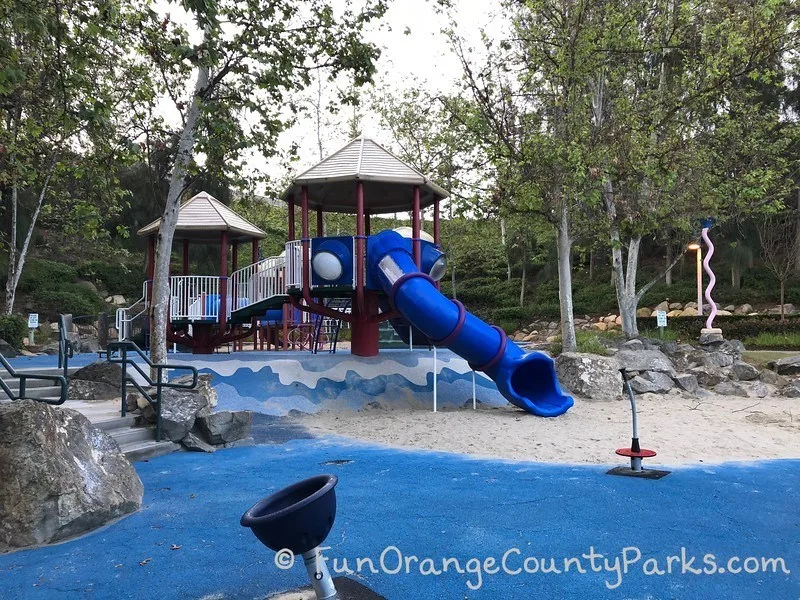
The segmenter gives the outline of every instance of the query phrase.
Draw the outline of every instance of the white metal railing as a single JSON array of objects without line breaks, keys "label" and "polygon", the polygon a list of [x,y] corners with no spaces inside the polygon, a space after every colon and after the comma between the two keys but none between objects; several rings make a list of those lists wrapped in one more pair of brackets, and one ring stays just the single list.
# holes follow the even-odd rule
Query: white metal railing
[{"label": "white metal railing", "polygon": [[285,293],[284,281],[285,277],[284,268],[286,262],[284,256],[277,256],[264,259],[234,272],[231,278],[232,295],[236,300],[236,310],[273,296]]},{"label": "white metal railing", "polygon": [[[293,240],[286,243],[285,247],[286,265],[286,288],[298,288],[302,286],[302,249],[300,240]],[[352,257],[352,277],[351,286],[355,289],[357,280],[357,239],[353,236],[351,249]],[[311,283],[311,288],[320,287],[325,286],[315,286]],[[312,281],[311,276],[308,281]]]},{"label": "white metal railing", "polygon": [[[220,278],[216,276],[172,276],[170,280],[170,320],[218,320],[219,316],[220,294]],[[223,293],[229,293],[229,289],[224,289]]]},{"label": "white metal railing", "polygon": [[300,240],[293,240],[285,244],[286,285],[287,288],[297,288],[302,286],[302,248]]},{"label": "white metal railing", "polygon": [[[118,341],[124,341],[130,337],[130,326],[132,322],[146,312],[148,304],[148,285],[146,281],[143,284],[142,296],[135,302],[131,306],[123,308],[118,308],[116,312],[116,326],[118,337]],[[131,313],[138,304],[142,304],[142,310],[132,316]]]}]

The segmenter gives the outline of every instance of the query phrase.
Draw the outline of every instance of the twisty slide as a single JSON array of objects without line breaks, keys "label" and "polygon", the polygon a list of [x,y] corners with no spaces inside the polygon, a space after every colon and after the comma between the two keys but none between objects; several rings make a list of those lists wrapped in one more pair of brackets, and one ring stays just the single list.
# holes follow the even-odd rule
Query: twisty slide
[{"label": "twisty slide", "polygon": [[407,240],[394,231],[385,231],[370,237],[366,263],[370,274],[380,282],[394,308],[438,346],[447,347],[470,363],[473,369],[486,373],[496,384],[498,389],[509,402],[535,415],[549,417],[561,415],[573,405],[573,399],[561,391],[552,359],[541,352],[526,353],[507,338],[503,330],[495,326],[490,326],[467,311],[460,302],[447,299],[437,290],[433,281],[428,275],[419,271],[407,249]]}]

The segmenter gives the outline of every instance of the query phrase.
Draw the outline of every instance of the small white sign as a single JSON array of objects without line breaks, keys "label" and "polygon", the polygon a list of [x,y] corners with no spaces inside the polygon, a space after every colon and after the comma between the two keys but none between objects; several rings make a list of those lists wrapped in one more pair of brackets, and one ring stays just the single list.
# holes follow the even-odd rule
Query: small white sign
[{"label": "small white sign", "polygon": [[666,327],[667,325],[667,315],[666,311],[658,311],[656,312],[657,322],[657,327]]},{"label": "small white sign", "polygon": [[28,318],[28,328],[33,329],[38,328],[39,324],[39,317],[38,313],[29,313]]}]

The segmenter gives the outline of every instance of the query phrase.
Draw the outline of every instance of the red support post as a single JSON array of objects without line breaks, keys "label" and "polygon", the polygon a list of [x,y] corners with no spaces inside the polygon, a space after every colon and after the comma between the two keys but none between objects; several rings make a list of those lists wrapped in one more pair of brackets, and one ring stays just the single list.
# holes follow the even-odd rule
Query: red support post
[{"label": "red support post", "polygon": [[293,241],[295,238],[295,202],[294,195],[290,195],[288,201],[288,241]]},{"label": "red support post", "polygon": [[228,245],[228,238],[227,231],[222,231],[220,243],[220,265],[219,288],[220,303],[219,304],[219,319],[220,329],[224,329],[227,318],[227,286],[228,280],[227,273]]},{"label": "red support post", "polygon": [[[441,248],[440,231],[440,198],[434,194],[433,219],[433,231],[434,243],[437,248]],[[440,281],[437,281],[435,285],[436,289],[440,290],[441,286]]]},{"label": "red support post", "polygon": [[[253,349],[254,351],[258,349],[260,332],[259,322],[257,318],[253,317],[251,321],[251,328],[253,332]],[[258,262],[259,240],[253,237],[252,244],[252,250],[251,265]]]},{"label": "red support post", "polygon": [[[231,251],[232,256],[231,263],[231,274],[234,274],[238,269],[238,255],[239,245],[238,241],[233,241]],[[238,309],[238,296],[239,290],[237,289],[235,280],[233,280],[230,285],[231,295],[231,311]],[[236,349],[236,345],[234,342],[234,349]]]},{"label": "red support post", "polygon": [[[305,302],[304,306],[299,304],[299,300],[295,299],[290,300],[294,306],[305,312],[310,312],[344,320],[350,322],[350,318],[339,311],[326,307],[313,299],[310,292],[310,248],[308,206],[308,191],[307,186],[301,186],[301,222],[302,272],[302,297]],[[363,274],[358,277],[361,284],[361,292],[363,297]],[[360,256],[363,271],[363,251]],[[362,196],[362,210],[363,208],[363,194]]]},{"label": "red support post", "polygon": [[364,267],[366,241],[365,236],[365,212],[363,183],[358,181],[356,190],[357,194],[356,249],[357,258],[356,291],[356,303],[353,316],[351,350],[352,354],[366,357],[378,355],[379,324],[371,318],[379,313],[379,309],[376,294],[365,294]]},{"label": "red support post", "polygon": [[321,208],[318,208],[316,213],[317,231],[317,237],[324,237],[324,231],[323,212]]},{"label": "red support post", "polygon": [[187,277],[189,274],[189,240],[184,238],[183,242],[183,246],[182,275]]},{"label": "red support post", "polygon": [[440,199],[438,196],[434,196],[433,217],[433,231],[434,243],[437,247],[441,245],[440,240]]},{"label": "red support post", "polygon": [[421,256],[420,233],[420,190],[418,185],[413,186],[412,230],[412,242],[414,262],[416,263],[418,269],[421,269]]},{"label": "red support post", "polygon": [[357,257],[356,266],[357,270],[356,277],[356,307],[359,314],[363,314],[365,309],[364,292],[364,268],[365,250],[364,227],[364,195],[363,182],[358,181],[356,185],[357,201],[356,240],[356,251]]}]

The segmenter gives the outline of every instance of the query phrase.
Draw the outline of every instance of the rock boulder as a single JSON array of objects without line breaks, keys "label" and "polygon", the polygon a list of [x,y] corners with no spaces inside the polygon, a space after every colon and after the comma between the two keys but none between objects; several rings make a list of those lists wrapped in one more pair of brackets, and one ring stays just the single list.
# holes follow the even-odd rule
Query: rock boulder
[{"label": "rock boulder", "polygon": [[658,350],[629,350],[622,349],[616,356],[621,366],[631,371],[647,371],[665,373],[672,376],[676,373],[672,361],[665,354]]},{"label": "rock boulder", "polygon": [[252,413],[248,411],[224,411],[198,417],[196,422],[197,428],[207,442],[216,445],[234,442],[249,436],[252,422]]},{"label": "rock boulder", "polygon": [[622,387],[622,381],[619,371],[620,366],[616,358],[599,356],[599,355],[576,353],[563,353],[556,358],[555,362],[559,380],[569,391],[579,396],[596,400],[611,400],[616,399],[621,395]]},{"label": "rock boulder", "polygon": [[34,401],[20,401],[0,405],[0,486],[0,551],[60,541],[92,530],[141,508],[143,486],[135,470],[111,437],[93,426],[86,417],[74,410],[54,407]]},{"label": "rock boulder", "polygon": [[0,353],[6,358],[14,358],[18,356],[18,351],[10,344],[6,340],[0,339]]},{"label": "rock boulder", "polygon": [[751,381],[759,378],[759,370],[751,364],[741,361],[737,361],[732,364],[731,369],[732,374],[740,381]]},{"label": "rock boulder", "polygon": [[116,398],[120,398],[120,388],[112,386],[102,382],[98,382],[82,380],[70,380],[68,384],[68,398],[71,400],[80,400],[89,402],[98,401],[104,401]]},{"label": "rock boulder", "polygon": [[104,383],[118,390],[120,389],[122,373],[120,365],[103,361],[96,361],[76,371],[69,379]]},{"label": "rock boulder", "polygon": [[698,392],[699,384],[696,376],[692,374],[684,373],[675,376],[673,379],[678,388],[687,392],[692,393]]},{"label": "rock boulder", "polygon": [[776,372],[777,374],[787,376],[795,375],[800,373],[800,355],[796,356],[783,358],[776,361],[772,361],[768,363],[769,368]]},{"label": "rock boulder", "polygon": [[631,386],[635,393],[666,393],[674,387],[673,378],[663,372],[649,371],[635,377],[631,381]]}]

